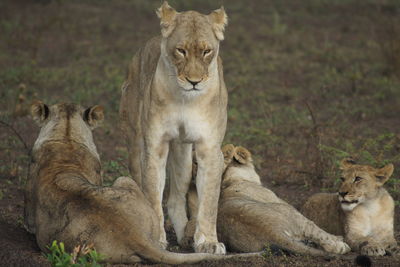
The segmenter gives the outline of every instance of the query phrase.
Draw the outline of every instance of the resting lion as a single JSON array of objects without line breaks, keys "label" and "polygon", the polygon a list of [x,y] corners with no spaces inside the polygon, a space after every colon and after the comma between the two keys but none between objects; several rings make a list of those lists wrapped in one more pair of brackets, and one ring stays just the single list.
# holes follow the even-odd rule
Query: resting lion
[{"label": "resting lion", "polygon": [[399,254],[400,250],[394,237],[393,229],[394,215],[394,202],[391,195],[382,187],[392,174],[394,168],[391,163],[382,168],[378,169],[365,165],[359,165],[350,160],[346,159],[341,162],[341,168],[343,172],[342,182],[338,193],[321,193],[311,196],[302,207],[302,211],[305,216],[312,220],[323,229],[333,234],[341,235],[345,235],[345,240],[353,250],[365,255],[378,256],[388,254]]},{"label": "resting lion", "polygon": [[[260,251],[267,245],[273,245],[301,254],[320,256],[327,256],[331,253],[342,254],[347,253],[351,249],[343,242],[341,237],[334,236],[325,232],[303,216],[293,207],[278,197],[270,190],[261,185],[260,178],[255,171],[250,152],[244,148],[227,145],[222,148],[225,159],[226,168],[222,180],[221,193],[219,204],[217,229],[220,240],[224,242],[231,251],[249,252]],[[197,195],[195,190],[190,190],[189,195],[189,206],[190,214],[195,217],[197,212],[196,199]],[[188,223],[186,230],[186,241],[193,235],[193,220]],[[321,247],[322,249],[307,246],[301,241],[312,241]]]},{"label": "resting lion", "polygon": [[163,249],[159,243],[160,233],[156,214],[142,192],[133,180],[127,177],[121,177],[116,180],[112,187],[103,187],[102,182],[100,161],[93,139],[91,130],[103,120],[103,109],[98,105],[85,110],[74,104],[58,104],[50,107],[38,101],[32,107],[32,116],[42,128],[33,148],[33,167],[27,184],[25,202],[25,223],[29,231],[35,234],[39,246],[44,252],[53,240],[64,242],[67,250],[71,251],[78,244],[93,244],[98,252],[106,256],[105,261],[115,263],[131,263],[140,262],[141,258],[149,261],[172,264],[191,263],[206,259],[224,259],[230,256],[207,254],[182,254],[169,252]]},{"label": "resting lion", "polygon": [[225,254],[225,246],[217,241],[216,230],[217,206],[223,167],[223,158],[220,148],[225,132],[227,117],[227,92],[223,77],[222,63],[219,54],[219,44],[224,38],[223,31],[228,19],[223,8],[213,11],[207,16],[194,11],[177,12],[165,2],[157,11],[161,26],[161,36],[151,39],[134,57],[129,67],[128,76],[122,87],[120,107],[121,126],[126,136],[129,154],[129,169],[134,179],[142,189],[157,214],[160,231],[160,242],[166,246],[167,242],[165,233],[162,200],[166,177],[166,165],[170,182],[170,190],[167,204],[169,217],[172,222],[179,243],[181,243],[187,221],[186,206],[186,196],[191,179],[192,156],[192,147],[195,148],[199,169],[196,181],[199,194],[199,210],[194,238],[194,247],[196,252],[206,252],[218,254]]}]

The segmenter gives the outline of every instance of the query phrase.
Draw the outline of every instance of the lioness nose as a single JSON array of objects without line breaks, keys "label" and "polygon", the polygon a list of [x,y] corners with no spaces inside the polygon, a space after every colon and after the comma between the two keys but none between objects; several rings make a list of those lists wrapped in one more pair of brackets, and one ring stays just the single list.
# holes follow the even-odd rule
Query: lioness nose
[{"label": "lioness nose", "polygon": [[339,195],[343,197],[349,193],[347,192],[339,192]]},{"label": "lioness nose", "polygon": [[201,83],[201,80],[195,81],[189,80],[191,79],[186,78],[186,80],[194,86],[196,86],[200,81]]}]

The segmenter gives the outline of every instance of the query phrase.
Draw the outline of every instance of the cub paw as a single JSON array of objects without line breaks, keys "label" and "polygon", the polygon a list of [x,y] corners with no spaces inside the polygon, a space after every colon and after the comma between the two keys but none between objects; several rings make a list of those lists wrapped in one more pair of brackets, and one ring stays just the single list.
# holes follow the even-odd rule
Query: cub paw
[{"label": "cub paw", "polygon": [[386,250],[390,255],[394,255],[399,256],[400,254],[400,247],[396,244],[390,244],[386,249]]},{"label": "cub paw", "polygon": [[360,253],[363,255],[374,256],[384,256],[386,253],[385,249],[382,247],[374,245],[369,245],[367,244],[360,249]]},{"label": "cub paw", "polygon": [[198,253],[202,253],[219,254],[221,255],[226,254],[226,249],[224,244],[219,242],[203,242],[196,246],[195,247],[195,252]]}]

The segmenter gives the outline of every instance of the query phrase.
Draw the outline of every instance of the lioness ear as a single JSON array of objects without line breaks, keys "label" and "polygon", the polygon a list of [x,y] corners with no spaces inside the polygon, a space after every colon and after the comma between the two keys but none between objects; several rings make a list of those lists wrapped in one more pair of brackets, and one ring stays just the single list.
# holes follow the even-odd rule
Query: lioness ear
[{"label": "lioness ear", "polygon": [[40,126],[42,126],[44,121],[49,117],[50,111],[48,106],[42,102],[40,101],[35,101],[31,106],[30,112],[31,110],[31,115],[35,122]]},{"label": "lioness ear", "polygon": [[226,144],[228,145],[224,145],[221,150],[223,154],[224,158],[224,168],[226,168],[232,160],[234,154],[235,148],[233,144]]},{"label": "lioness ear", "polygon": [[251,154],[246,148],[239,146],[235,148],[234,158],[240,163],[242,164],[246,164],[252,162],[252,159]]},{"label": "lioness ear", "polygon": [[156,15],[160,18],[161,32],[163,37],[166,38],[171,34],[175,27],[175,19],[178,12],[170,6],[169,5],[167,1],[164,1],[164,2],[161,7],[156,10]]},{"label": "lioness ear", "polygon": [[343,159],[340,163],[340,169],[343,170],[347,169],[351,167],[357,163],[351,158],[347,158]]},{"label": "lioness ear", "polygon": [[378,185],[381,186],[389,179],[392,174],[394,170],[394,168],[393,164],[389,164],[385,166],[377,170],[377,171],[375,174],[375,175],[377,182]]},{"label": "lioness ear", "polygon": [[104,109],[102,106],[96,105],[85,110],[83,114],[83,118],[85,122],[89,125],[91,129],[93,129],[97,127],[103,122],[104,118]]},{"label": "lioness ear", "polygon": [[228,21],[226,13],[224,7],[222,6],[221,8],[213,11],[208,15],[209,20],[211,21],[213,30],[218,40],[220,41],[224,40],[224,31],[226,24],[227,26]]}]

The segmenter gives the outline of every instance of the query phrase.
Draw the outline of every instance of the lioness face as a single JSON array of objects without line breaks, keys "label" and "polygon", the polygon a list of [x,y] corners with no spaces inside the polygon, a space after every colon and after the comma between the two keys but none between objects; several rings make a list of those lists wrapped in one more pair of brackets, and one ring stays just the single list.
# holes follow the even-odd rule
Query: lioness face
[{"label": "lioness face", "polygon": [[163,52],[167,55],[166,59],[174,72],[170,75],[176,77],[179,87],[186,91],[200,91],[205,89],[212,76],[216,74],[217,59],[219,47],[219,41],[223,39],[223,30],[227,20],[225,12],[223,8],[215,11],[208,15],[204,15],[194,11],[190,11],[178,13],[165,2],[160,8],[157,13],[161,20],[161,24],[163,37]]},{"label": "lioness face", "polygon": [[370,166],[362,165],[358,165],[351,161],[342,162],[342,166],[343,174],[341,178],[341,184],[339,190],[339,199],[342,209],[346,211],[351,211],[357,206],[375,197],[379,189],[389,178],[393,172],[393,165],[390,164],[380,169],[376,169]]},{"label": "lioness face", "polygon": [[34,148],[36,148],[46,141],[51,140],[63,141],[70,140],[91,146],[94,145],[91,130],[98,126],[102,121],[104,117],[103,112],[103,108],[100,106],[95,106],[85,110],[79,105],[67,103],[63,103],[50,106],[50,107],[39,101],[31,105],[31,115],[41,128],[39,135],[35,143]]}]

